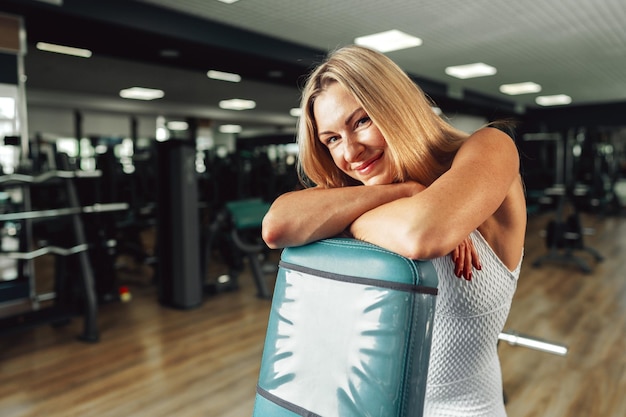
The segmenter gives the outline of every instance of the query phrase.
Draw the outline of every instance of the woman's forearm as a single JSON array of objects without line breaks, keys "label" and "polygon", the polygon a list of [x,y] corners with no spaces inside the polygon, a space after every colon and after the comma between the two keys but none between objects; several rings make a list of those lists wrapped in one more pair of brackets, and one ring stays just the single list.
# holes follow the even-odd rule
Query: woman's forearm
[{"label": "woman's forearm", "polygon": [[262,233],[263,239],[270,248],[278,248],[302,245],[317,240],[334,236],[341,233],[356,219],[364,213],[376,207],[394,200],[412,195],[417,192],[420,186],[415,183],[403,183],[386,185],[346,187],[330,189],[314,188],[291,192],[280,196],[274,202],[263,220]]},{"label": "woman's forearm", "polygon": [[[503,203],[515,181],[519,179],[519,157],[514,143],[499,130],[488,128],[473,134],[458,151],[450,169],[439,177],[422,192],[409,198],[399,199],[371,210],[351,223],[350,231],[355,238],[370,242],[413,259],[429,259],[446,255],[452,251],[473,231],[490,219]],[[497,157],[488,157],[484,155],[497,155]]]}]

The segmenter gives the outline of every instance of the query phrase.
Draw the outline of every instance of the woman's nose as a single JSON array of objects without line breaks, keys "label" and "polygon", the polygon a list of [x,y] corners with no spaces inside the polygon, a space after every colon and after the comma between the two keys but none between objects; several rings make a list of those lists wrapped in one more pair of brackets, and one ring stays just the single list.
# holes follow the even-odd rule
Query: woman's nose
[{"label": "woman's nose", "polygon": [[349,162],[358,161],[360,156],[364,149],[364,145],[356,138],[348,138],[344,142],[344,159]]}]

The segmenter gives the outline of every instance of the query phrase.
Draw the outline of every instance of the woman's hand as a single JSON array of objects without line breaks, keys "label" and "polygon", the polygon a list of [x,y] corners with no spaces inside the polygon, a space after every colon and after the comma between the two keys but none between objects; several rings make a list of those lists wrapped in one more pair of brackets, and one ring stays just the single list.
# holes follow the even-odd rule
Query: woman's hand
[{"label": "woman's hand", "polygon": [[450,255],[455,265],[455,275],[460,278],[463,277],[466,281],[471,281],[472,277],[472,266],[478,270],[481,270],[481,266],[477,251],[476,250],[470,237],[468,235],[453,251]]}]

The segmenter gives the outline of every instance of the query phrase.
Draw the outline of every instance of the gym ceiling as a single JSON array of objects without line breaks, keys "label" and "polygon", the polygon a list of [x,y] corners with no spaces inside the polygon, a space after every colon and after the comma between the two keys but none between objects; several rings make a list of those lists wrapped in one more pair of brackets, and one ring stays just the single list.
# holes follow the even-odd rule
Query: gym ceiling
[{"label": "gym ceiling", "polygon": [[[422,46],[386,53],[409,73],[447,114],[461,112],[493,118],[502,115],[538,115],[579,122],[582,115],[599,123],[620,124],[626,113],[626,2],[622,0],[401,0],[240,0],[230,5],[216,0],[3,0],[0,12],[23,16],[28,51],[24,57],[28,105],[50,106],[129,113],[160,114],[170,117],[197,117],[252,126],[293,127],[295,119],[288,111],[298,105],[300,84],[308,70],[330,50],[353,42],[356,36],[397,29],[423,39]],[[485,62],[498,70],[493,76],[461,80],[445,74],[446,66]],[[87,59],[39,51],[34,47],[39,40],[92,50],[93,56]],[[119,98],[119,90],[134,86],[164,89],[164,97],[147,103]],[[499,92],[499,85],[531,81],[542,86],[540,93],[511,96]],[[236,112],[219,109],[218,102],[232,97],[256,100],[256,109]],[[545,109],[534,102],[538,95],[566,94],[572,98],[571,105]],[[210,80],[205,74],[210,69],[239,73],[244,79],[239,83]]]}]

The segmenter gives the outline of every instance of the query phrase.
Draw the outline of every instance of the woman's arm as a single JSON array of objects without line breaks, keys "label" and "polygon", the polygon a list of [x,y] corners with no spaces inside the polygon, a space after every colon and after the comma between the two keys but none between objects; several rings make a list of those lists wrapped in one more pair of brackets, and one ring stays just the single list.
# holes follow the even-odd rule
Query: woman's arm
[{"label": "woman's arm", "polygon": [[262,236],[266,244],[272,249],[285,247],[302,245],[319,239],[331,237],[343,232],[353,221],[367,211],[386,203],[415,194],[424,189],[420,184],[413,182],[408,183],[370,186],[357,186],[329,189],[313,188],[290,192],[282,195],[275,200],[263,220],[262,227]]},{"label": "woman's arm", "polygon": [[351,224],[350,230],[355,237],[378,245],[413,259],[429,259],[447,255],[457,247],[472,231],[476,229],[495,213],[502,204],[513,183],[519,179],[519,158],[515,144],[512,139],[502,132],[493,128],[486,128],[474,133],[459,149],[450,169],[423,191],[409,197],[401,198],[373,209],[362,215]]},{"label": "woman's arm", "polygon": [[[424,187],[416,183],[405,183],[405,187],[399,184],[375,186],[361,186],[330,189],[313,188],[287,193],[277,198],[264,218],[262,230],[263,238],[268,246],[273,249],[301,245],[317,240],[338,235],[346,230],[353,221],[369,209],[377,207],[385,202],[421,191]],[[480,269],[479,258],[470,239],[466,238],[451,252],[451,258],[455,265],[455,275],[471,281],[472,267]]]}]

